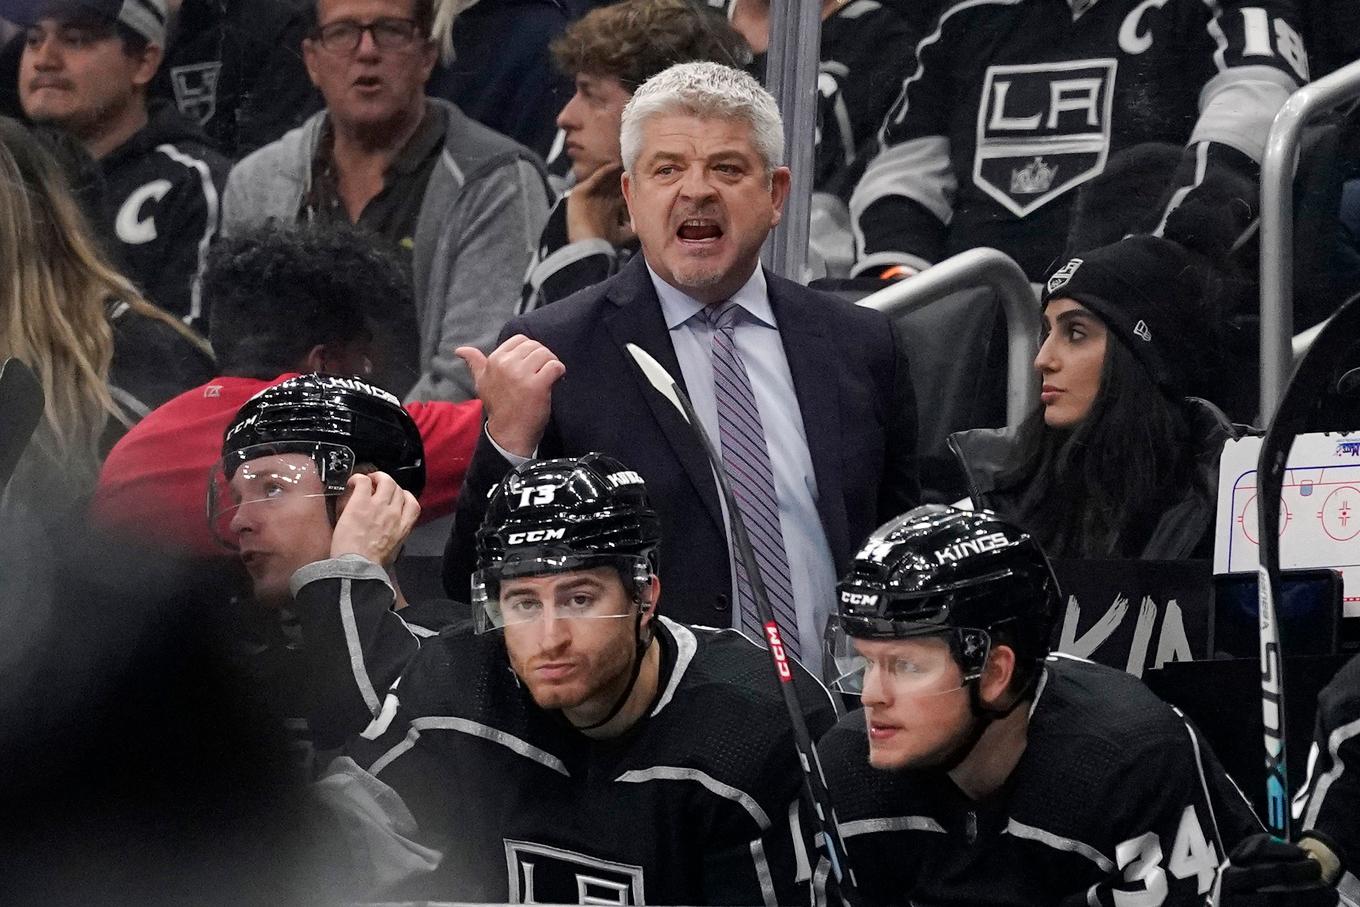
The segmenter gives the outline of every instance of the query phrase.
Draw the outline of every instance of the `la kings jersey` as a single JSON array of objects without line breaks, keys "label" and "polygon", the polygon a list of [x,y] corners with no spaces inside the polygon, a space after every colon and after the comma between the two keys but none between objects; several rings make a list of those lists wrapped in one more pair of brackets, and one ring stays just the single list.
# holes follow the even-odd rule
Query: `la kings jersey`
[{"label": "la kings jersey", "polygon": [[1319,839],[1340,858],[1343,870],[1338,886],[1344,905],[1360,905],[1360,793],[1360,655],[1347,663],[1320,694],[1314,740],[1309,754],[1307,779],[1294,802],[1294,817],[1305,834]]},{"label": "la kings jersey", "polygon": [[922,267],[969,247],[994,246],[1015,258],[1033,280],[1041,280],[1062,254],[1074,189],[1101,172],[1111,154],[1143,142],[1189,143],[1183,168],[1167,192],[1167,209],[1183,202],[1186,193],[1171,190],[1198,186],[1208,168],[1229,167],[1254,179],[1272,118],[1289,94],[1307,79],[1307,60],[1292,0],[950,0],[917,48],[917,61],[880,133],[881,148],[851,198],[859,274],[897,263]]},{"label": "la kings jersey", "polygon": [[1245,801],[1194,730],[1132,676],[1114,669],[1061,656],[1048,659],[1031,712],[1026,750],[1003,789],[987,802],[974,802],[963,795],[945,773],[936,771],[880,771],[869,766],[864,712],[849,714],[823,740],[819,750],[864,902],[878,904],[953,905],[1141,905],[1202,905],[1227,850],[1243,836],[1261,830]]},{"label": "la kings jersey", "polygon": [[[383,713],[350,758],[337,759],[318,791],[361,844],[350,850],[373,895],[484,902],[614,904],[794,904],[808,901],[810,830],[799,823],[797,806],[802,785],[788,718],[765,654],[736,632],[687,627],[661,618],[657,631],[663,662],[656,701],[642,720],[619,739],[594,741],[569,726],[559,713],[538,708],[512,672],[500,636],[447,633],[427,642],[391,694]],[[798,685],[809,698],[808,724],[815,737],[834,721],[829,696],[801,670]]]}]

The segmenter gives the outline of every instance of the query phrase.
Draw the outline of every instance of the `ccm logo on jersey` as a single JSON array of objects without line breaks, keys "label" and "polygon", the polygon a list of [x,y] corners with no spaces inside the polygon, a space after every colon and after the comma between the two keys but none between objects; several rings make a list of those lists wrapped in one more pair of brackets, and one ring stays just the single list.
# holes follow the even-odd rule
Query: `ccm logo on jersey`
[{"label": "ccm logo on jersey", "polygon": [[639,905],[644,903],[643,869],[639,866],[603,860],[556,847],[505,838],[504,843],[509,874],[509,903],[534,904]]},{"label": "ccm logo on jersey", "polygon": [[978,111],[973,180],[978,187],[1019,218],[1026,215],[1103,171],[1108,156],[1111,136],[1112,105],[1117,63],[1113,58],[1035,64],[991,66],[987,69]]},{"label": "ccm logo on jersey", "polygon": [[506,545],[514,545],[564,539],[566,532],[565,528],[538,530],[510,533],[506,537]]},{"label": "ccm logo on jersey", "polygon": [[932,554],[938,563],[954,562],[965,556],[973,554],[979,554],[1005,547],[1008,543],[1006,536],[999,532],[994,532],[977,539],[972,539],[961,542],[936,551]]}]

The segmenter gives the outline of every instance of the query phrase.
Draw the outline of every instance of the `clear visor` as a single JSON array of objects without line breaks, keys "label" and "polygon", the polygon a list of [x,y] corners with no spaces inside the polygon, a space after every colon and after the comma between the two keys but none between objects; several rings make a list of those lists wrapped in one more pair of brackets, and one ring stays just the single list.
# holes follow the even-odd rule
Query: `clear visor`
[{"label": "clear visor", "polygon": [[265,444],[247,447],[219,461],[211,470],[208,490],[207,513],[210,529],[221,544],[232,550],[240,549],[239,536],[243,522],[265,515],[264,509],[299,505],[303,499],[333,497],[343,494],[354,464],[354,455],[348,447],[332,444],[279,445]]},{"label": "clear visor", "polygon": [[[494,568],[476,571],[473,575],[471,593],[475,629],[479,633],[551,620],[615,620],[637,617],[636,591],[641,583],[650,582],[650,567],[645,558],[624,558],[557,554],[525,555],[512,554]],[[632,585],[626,585],[624,599],[629,605],[622,608],[618,588],[620,571],[632,570]]]},{"label": "clear visor", "polygon": [[899,637],[872,639],[851,637],[834,618],[826,634],[826,663],[832,690],[858,696],[877,684],[899,696],[920,697],[956,692],[980,675],[990,647],[990,638],[986,630],[971,628],[942,628],[937,625],[897,622]]}]

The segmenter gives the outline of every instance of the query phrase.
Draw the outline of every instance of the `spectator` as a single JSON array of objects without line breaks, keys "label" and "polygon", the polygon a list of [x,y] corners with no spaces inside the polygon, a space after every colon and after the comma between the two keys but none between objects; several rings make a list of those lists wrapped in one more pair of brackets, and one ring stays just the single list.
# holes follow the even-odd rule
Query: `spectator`
[{"label": "spectator", "polygon": [[237,165],[229,178],[224,205],[224,230],[230,235],[271,220],[289,224],[298,220],[358,224],[410,267],[415,289],[414,306],[391,306],[388,318],[409,341],[406,378],[391,389],[410,400],[469,400],[473,381],[452,351],[460,343],[488,347],[515,305],[528,262],[549,206],[542,168],[529,151],[474,122],[449,103],[425,97],[423,89],[437,54],[429,38],[433,0],[317,0],[317,26],[302,44],[309,76],[326,100],[326,109]]},{"label": "spectator", "polygon": [[552,121],[564,98],[571,94],[571,84],[554,68],[548,50],[550,43],[592,6],[592,0],[438,0],[434,35],[441,48],[441,58],[426,88],[431,96],[446,99],[474,120],[521,143],[541,157],[547,157],[553,148],[556,131]]},{"label": "spectator", "polygon": [[1138,235],[1083,254],[1051,275],[1044,298],[1044,339],[1034,365],[1043,378],[1042,409],[1017,429],[981,429],[957,433],[949,440],[965,471],[974,507],[992,509],[1028,529],[1054,557],[1176,559],[1211,555],[1219,460],[1224,442],[1246,432],[1206,401],[1185,395],[1197,382],[1193,362],[1214,345],[1212,328],[1221,280],[1205,261],[1172,241]]},{"label": "spectator", "polygon": [[219,192],[227,170],[227,161],[210,148],[200,130],[167,104],[148,104],[147,89],[161,62],[166,23],[165,0],[44,0],[26,32],[20,70],[19,96],[26,116],[34,122],[52,124],[74,135],[100,165],[105,181],[105,202],[98,225],[105,242],[123,268],[153,303],[201,330],[206,323],[197,276],[219,225]]},{"label": "spectator", "polygon": [[785,627],[784,641],[815,670],[831,589],[854,544],[880,515],[899,512],[917,501],[915,399],[904,353],[885,316],[803,288],[759,268],[759,248],[781,215],[791,176],[781,164],[784,137],[776,102],[748,74],[714,62],[678,64],[649,79],[632,97],[622,117],[623,192],[643,251],[607,282],[506,324],[504,345],[489,358],[465,347],[488,412],[486,437],[479,441],[444,563],[445,588],[456,597],[468,587],[469,555],[489,489],[510,467],[530,456],[581,455],[594,449],[629,462],[652,488],[665,527],[660,569],[681,620],[758,630],[748,581],[731,568],[725,515],[700,444],[637,371],[624,345],[635,342],[664,364],[692,395],[706,431],[744,464],[746,517],[775,530],[765,536],[763,570]]},{"label": "spectator", "polygon": [[184,0],[173,21],[166,57],[150,89],[151,97],[173,103],[185,117],[198,123],[216,147],[230,158],[239,159],[297,127],[322,106],[321,98],[308,78],[301,54],[301,43],[311,24],[312,0]]},{"label": "spectator", "polygon": [[[315,372],[365,376],[373,369],[375,311],[410,302],[410,287],[399,267],[354,230],[318,227],[297,231],[270,228],[222,242],[213,251],[204,279],[205,294],[215,307],[210,333],[218,358],[220,376],[175,398],[146,417],[113,448],[99,477],[92,513],[95,523],[177,553],[222,561],[227,553],[210,533],[204,514],[203,493],[211,465],[219,459],[223,433],[243,404],[259,392],[298,373]],[[480,403],[411,403],[410,412],[421,431],[430,474],[423,497],[423,517],[430,519],[451,511],[480,425]]]},{"label": "spectator", "polygon": [[[880,133],[881,148],[854,191],[850,204],[857,246],[855,275],[907,275],[964,249],[990,245],[1008,254],[1037,282],[1061,260],[1074,188],[1100,173],[1108,157],[1121,149],[1152,140],[1186,144],[1181,166],[1163,190],[1162,210],[1185,204],[1218,207],[1218,199],[1199,199],[1196,189],[1206,175],[1220,169],[1237,170],[1253,185],[1271,121],[1289,94],[1308,79],[1307,61],[1292,0],[1207,5],[1197,0],[1148,3],[1135,0],[1068,0],[1070,15],[1059,5],[1027,0],[957,0],[944,6],[933,28],[917,46],[917,61]],[[1240,201],[1240,233],[1256,213],[1253,193]]]},{"label": "spectator", "polygon": [[620,120],[624,106],[641,83],[674,63],[709,60],[740,68],[751,56],[740,35],[718,17],[686,0],[626,0],[595,10],[569,27],[551,46],[556,66],[575,82],[575,93],[556,116],[575,185],[559,198],[550,215],[524,287],[521,313],[559,299],[611,276],[637,249],[637,240],[629,225],[620,186],[622,167],[619,142]]},{"label": "spectator", "polygon": [[[57,165],[41,143],[16,121],[0,118],[0,270],[7,277],[0,288],[0,358],[15,356],[30,364],[38,374],[46,396],[46,414],[7,488],[0,509],[12,516],[14,506],[30,510],[36,525],[54,525],[82,503],[93,488],[106,447],[136,418],[118,402],[135,404],[144,387],[131,379],[152,348],[162,355],[161,371],[184,374],[186,358],[193,368],[205,357],[183,326],[140,299],[133,287],[102,258]],[[113,365],[130,390],[110,386]]]}]

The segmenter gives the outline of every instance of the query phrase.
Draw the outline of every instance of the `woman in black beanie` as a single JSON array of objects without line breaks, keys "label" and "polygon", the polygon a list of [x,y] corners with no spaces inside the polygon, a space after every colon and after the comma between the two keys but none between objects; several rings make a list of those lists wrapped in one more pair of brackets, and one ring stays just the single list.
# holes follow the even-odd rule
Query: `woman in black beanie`
[{"label": "woman in black beanie", "polygon": [[1207,401],[1187,396],[1204,361],[1215,358],[1214,332],[1222,283],[1208,262],[1173,241],[1136,235],[1072,259],[1049,278],[1044,296],[1044,338],[1034,365],[1043,378],[1042,407],[1016,431],[983,429],[952,434],[949,444],[963,466],[974,507],[988,507],[1026,527],[1054,557],[1174,559],[1211,556],[1219,459],[1224,442],[1248,432]]}]

